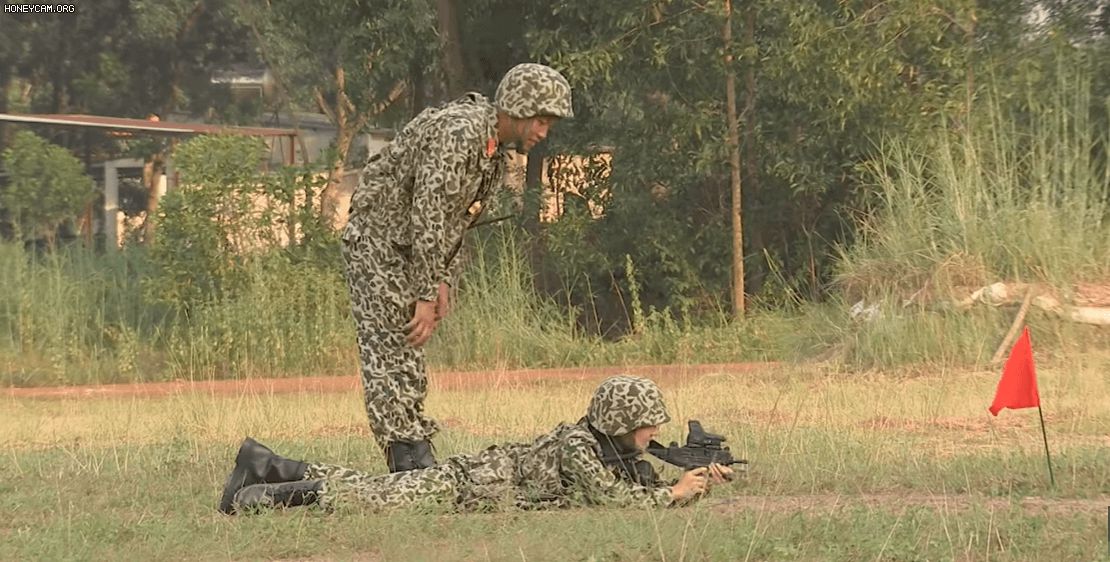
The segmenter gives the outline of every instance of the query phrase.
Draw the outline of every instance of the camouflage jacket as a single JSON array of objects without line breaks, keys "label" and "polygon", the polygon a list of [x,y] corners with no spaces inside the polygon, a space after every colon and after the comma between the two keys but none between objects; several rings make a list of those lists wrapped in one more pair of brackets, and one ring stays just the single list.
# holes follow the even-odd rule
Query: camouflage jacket
[{"label": "camouflage jacket", "polygon": [[367,161],[352,199],[348,231],[381,239],[399,248],[409,259],[415,297],[434,302],[440,282],[456,283],[462,264],[457,251],[468,226],[477,217],[478,202],[486,202],[501,187],[508,157],[496,143],[497,110],[486,98],[476,93],[471,93],[440,107],[426,109],[406,125],[392,142]]},{"label": "camouflage jacket", "polygon": [[466,475],[459,499],[462,508],[497,507],[510,503],[524,509],[589,505],[620,507],[657,507],[671,505],[672,497],[669,486],[645,487],[617,477],[612,469],[601,463],[601,446],[588,428],[575,424],[560,424],[551,432],[531,442],[492,446],[474,455],[461,455],[445,459]]}]

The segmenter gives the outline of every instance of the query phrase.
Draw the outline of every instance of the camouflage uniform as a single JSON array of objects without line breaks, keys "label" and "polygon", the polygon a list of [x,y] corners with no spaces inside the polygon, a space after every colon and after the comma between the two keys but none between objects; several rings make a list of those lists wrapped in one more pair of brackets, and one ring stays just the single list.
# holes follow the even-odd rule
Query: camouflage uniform
[{"label": "camouflage uniform", "polygon": [[618,376],[605,380],[595,393],[584,419],[577,424],[563,424],[532,442],[492,446],[477,454],[450,457],[436,467],[384,475],[374,475],[331,465],[309,464],[304,480],[323,480],[318,502],[325,507],[353,502],[374,508],[389,508],[407,506],[434,506],[465,510],[512,507],[527,509],[581,505],[602,505],[620,507],[653,507],[670,505],[673,500],[669,486],[645,487],[618,477],[612,467],[601,462],[602,447],[590,426],[608,436],[618,436],[643,426],[665,424],[670,418],[658,387],[648,379],[630,376]]},{"label": "camouflage uniform", "polygon": [[497,142],[497,111],[521,118],[542,115],[570,116],[570,88],[563,76],[543,65],[527,64],[514,67],[503,79],[493,103],[473,92],[441,107],[426,109],[404,127],[392,142],[367,161],[351,201],[350,219],[342,234],[346,276],[357,330],[365,405],[374,436],[384,449],[393,441],[425,441],[437,432],[437,424],[422,412],[427,389],[423,352],[406,343],[403,327],[412,317],[416,300],[437,301],[439,283],[455,284],[463,263],[457,256],[466,230],[480,208],[501,186],[508,157]]}]

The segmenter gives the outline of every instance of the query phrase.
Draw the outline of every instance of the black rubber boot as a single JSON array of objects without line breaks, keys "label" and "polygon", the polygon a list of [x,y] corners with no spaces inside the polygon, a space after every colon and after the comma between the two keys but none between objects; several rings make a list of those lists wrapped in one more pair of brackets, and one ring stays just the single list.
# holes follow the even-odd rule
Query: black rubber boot
[{"label": "black rubber boot", "polygon": [[426,440],[413,442],[412,449],[412,458],[417,468],[427,468],[436,466],[437,462],[434,456],[434,450],[430,441]]},{"label": "black rubber boot", "polygon": [[414,446],[413,442],[407,441],[392,441],[386,446],[385,455],[388,469],[390,473],[401,472],[413,470],[421,467],[417,465],[414,455]]},{"label": "black rubber boot", "polygon": [[248,436],[242,443],[237,455],[234,469],[226,481],[218,510],[228,515],[232,513],[232,503],[237,492],[244,487],[264,483],[272,483],[293,482],[302,480],[309,466],[303,462],[286,459],[275,454],[268,448]]},{"label": "black rubber boot", "polygon": [[415,441],[400,440],[391,442],[387,445],[385,453],[388,468],[390,473],[434,467],[437,463],[431,443],[427,440]]},{"label": "black rubber boot", "polygon": [[323,480],[300,480],[302,481],[266,484],[256,484],[244,487],[235,494],[232,503],[231,514],[241,513],[258,508],[284,508],[316,504],[323,487]]}]

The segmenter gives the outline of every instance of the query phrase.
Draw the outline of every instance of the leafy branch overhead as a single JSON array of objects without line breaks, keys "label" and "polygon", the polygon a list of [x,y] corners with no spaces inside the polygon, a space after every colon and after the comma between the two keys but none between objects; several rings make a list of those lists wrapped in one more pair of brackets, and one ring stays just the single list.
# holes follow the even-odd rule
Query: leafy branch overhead
[{"label": "leafy branch overhead", "polygon": [[[370,0],[322,3],[299,0],[279,0],[263,3],[244,1],[238,3],[238,18],[251,29],[263,58],[274,74],[285,95],[296,103],[313,105],[336,126],[334,158],[329,163],[329,188],[339,183],[355,136],[372,122],[381,122],[389,111],[401,103],[408,90],[413,55],[407,46],[420,41],[434,42],[435,16],[423,2],[399,3]],[[325,195],[325,213],[334,214],[334,201]]]}]

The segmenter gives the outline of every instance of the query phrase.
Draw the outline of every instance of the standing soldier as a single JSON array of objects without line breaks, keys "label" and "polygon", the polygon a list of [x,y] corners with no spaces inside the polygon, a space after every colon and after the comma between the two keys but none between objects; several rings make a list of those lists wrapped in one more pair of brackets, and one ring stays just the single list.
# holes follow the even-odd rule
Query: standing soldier
[{"label": "standing soldier", "polygon": [[357,330],[365,404],[372,432],[384,452],[391,473],[435,466],[430,439],[438,430],[436,422],[423,414],[427,383],[422,347],[449,310],[450,287],[456,284],[463,265],[458,252],[468,226],[476,219],[482,205],[501,187],[507,160],[504,145],[512,145],[523,154],[545,138],[555,120],[572,116],[570,83],[557,71],[542,65],[527,63],[510,68],[499,84],[493,104],[480,94],[470,93],[442,106],[424,110],[401,130],[395,139],[367,162],[352,198],[349,222],[342,234],[346,276]]}]

